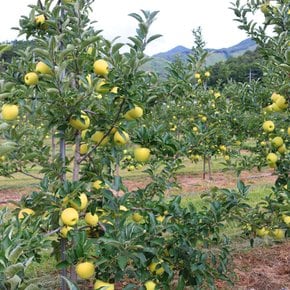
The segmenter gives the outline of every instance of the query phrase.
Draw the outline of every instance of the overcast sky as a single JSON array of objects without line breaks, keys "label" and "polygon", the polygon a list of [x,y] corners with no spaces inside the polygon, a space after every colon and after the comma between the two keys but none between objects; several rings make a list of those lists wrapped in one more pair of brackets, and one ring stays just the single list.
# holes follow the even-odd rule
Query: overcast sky
[{"label": "overcast sky", "polygon": [[[151,11],[156,10],[160,11],[156,20],[152,25],[151,34],[159,33],[164,36],[148,46],[146,53],[150,55],[160,52],[166,51],[178,45],[182,45],[191,49],[193,42],[192,29],[201,26],[204,40],[207,48],[219,48],[228,47],[234,45],[248,37],[245,33],[237,28],[237,22],[233,21],[234,16],[233,11],[229,9],[231,0],[180,0],[176,1],[160,0],[137,0],[133,1],[125,0],[104,0],[106,1],[95,0],[91,19],[98,21],[96,27],[103,30],[103,34],[106,38],[111,39],[116,36],[126,37],[134,34],[137,22],[132,18],[128,16],[129,13],[138,12],[142,9]],[[2,3],[0,11],[0,22],[1,28],[0,41],[13,40],[17,38],[17,31],[11,29],[11,27],[18,26],[20,15],[28,15],[30,8],[27,7],[28,4],[36,4],[38,0],[9,0]]]}]

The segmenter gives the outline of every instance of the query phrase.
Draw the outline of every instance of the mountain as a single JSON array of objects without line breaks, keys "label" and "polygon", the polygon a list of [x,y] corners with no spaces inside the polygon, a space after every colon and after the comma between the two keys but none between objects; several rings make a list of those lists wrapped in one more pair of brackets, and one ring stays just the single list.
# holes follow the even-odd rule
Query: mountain
[{"label": "mountain", "polygon": [[[209,66],[221,61],[224,61],[231,57],[236,57],[242,55],[247,51],[253,51],[256,49],[257,45],[253,39],[247,38],[239,43],[230,47],[217,49],[209,48],[207,50],[209,54],[206,60],[206,65]],[[167,62],[172,62],[177,56],[181,59],[185,60],[187,56],[192,50],[183,46],[176,46],[176,47],[166,52],[159,53],[152,56],[152,60],[146,64],[145,69],[148,70],[154,71],[164,76],[164,70]]]}]

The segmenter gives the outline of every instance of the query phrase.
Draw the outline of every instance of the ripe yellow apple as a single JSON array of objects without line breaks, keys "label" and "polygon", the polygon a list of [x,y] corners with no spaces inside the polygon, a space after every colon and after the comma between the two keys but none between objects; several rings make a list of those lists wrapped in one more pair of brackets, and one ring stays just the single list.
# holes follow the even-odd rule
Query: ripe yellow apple
[{"label": "ripe yellow apple", "polygon": [[269,230],[264,227],[256,229],[256,234],[261,237],[264,237],[269,234]]},{"label": "ripe yellow apple", "polygon": [[102,188],[103,186],[102,185],[102,181],[101,180],[97,180],[93,182],[92,186],[94,189],[98,189],[97,190]]},{"label": "ripe yellow apple", "polygon": [[89,279],[94,276],[95,272],[95,267],[93,263],[89,262],[81,262],[76,265],[76,269],[75,269],[78,276],[83,279]]},{"label": "ripe yellow apple", "polygon": [[145,162],[149,160],[150,156],[150,149],[148,148],[142,147],[138,147],[140,148],[135,148],[134,151],[134,157],[136,161],[141,162]]},{"label": "ripe yellow apple", "polygon": [[106,61],[102,59],[98,59],[100,60],[96,60],[93,65],[94,72],[99,75],[104,76],[108,75],[109,71],[109,66],[107,62],[108,61]]},{"label": "ripe yellow apple", "polygon": [[273,146],[277,148],[281,146],[284,142],[282,138],[278,136],[274,138],[273,138],[271,142]]},{"label": "ripe yellow apple", "polygon": [[63,226],[62,228],[61,226],[60,232],[60,236],[63,238],[67,238],[68,232],[74,228],[70,226]]},{"label": "ripe yellow apple", "polygon": [[39,79],[37,73],[33,72],[28,72],[30,73],[25,74],[24,79],[25,84],[30,86],[35,85],[38,83]]},{"label": "ripe yellow apple", "polygon": [[275,104],[281,109],[286,109],[287,107],[287,105],[285,97],[281,95],[280,94],[276,100],[275,99]]},{"label": "ripe yellow apple", "polygon": [[116,94],[118,93],[118,87],[114,86],[116,87],[113,87],[110,91],[111,93]]},{"label": "ripe yellow apple", "polygon": [[103,146],[107,144],[108,143],[110,139],[109,136],[107,136],[104,138],[105,133],[101,131],[96,131],[91,137],[91,139],[94,143],[99,144]]},{"label": "ripe yellow apple", "polygon": [[268,144],[264,141],[261,141],[260,144],[262,146],[266,146]]},{"label": "ripe yellow apple", "polygon": [[79,218],[79,214],[78,214],[77,210],[71,207],[69,207],[62,211],[61,216],[61,221],[62,221],[64,225],[72,226],[76,224],[77,223]]},{"label": "ripe yellow apple", "polygon": [[201,117],[201,121],[204,122],[208,121],[207,120],[207,118],[208,117],[205,116]]},{"label": "ripe yellow apple", "polygon": [[[85,143],[81,143],[80,146],[80,154],[83,155],[87,153],[89,148],[88,146],[89,145]],[[75,143],[72,148],[75,153],[75,147],[76,149]]]},{"label": "ripe yellow apple", "polygon": [[230,156],[228,155],[224,155],[224,159],[225,161],[229,161],[230,160]]},{"label": "ripe yellow apple", "polygon": [[192,130],[194,132],[198,132],[198,128],[197,127],[193,127]]},{"label": "ripe yellow apple", "polygon": [[211,72],[207,71],[204,73],[205,77],[210,77],[210,73]]},{"label": "ripe yellow apple", "polygon": [[135,107],[126,112],[124,116],[126,120],[134,120],[143,116],[143,109],[141,107],[137,106],[135,106]]},{"label": "ripe yellow apple", "polygon": [[98,224],[99,218],[97,214],[92,214],[91,212],[87,212],[89,213],[86,213],[85,217],[85,221],[88,225],[92,226],[96,226]]},{"label": "ripe yellow apple", "polygon": [[275,127],[274,123],[272,121],[268,120],[269,121],[265,121],[263,124],[263,126],[262,126],[264,131],[268,133],[274,131]]},{"label": "ripe yellow apple", "polygon": [[160,262],[151,262],[149,266],[149,271],[153,274],[160,275],[160,276],[164,273],[164,269],[161,265],[162,261],[158,261]]},{"label": "ripe yellow apple", "polygon": [[287,226],[290,225],[290,216],[286,215],[283,215],[282,220],[283,218],[283,221]]},{"label": "ripe yellow apple", "polygon": [[155,290],[156,286],[156,283],[151,280],[148,281],[144,284],[146,289],[147,290]]},{"label": "ripe yellow apple", "polygon": [[102,79],[98,81],[95,89],[97,93],[99,93],[100,94],[109,92],[109,88],[106,86],[107,82],[103,79]]},{"label": "ripe yellow apple", "polygon": [[275,239],[280,240],[284,238],[285,237],[285,233],[283,229],[281,229],[277,228],[279,229],[274,229],[271,234],[272,234],[272,235]]},{"label": "ripe yellow apple", "polygon": [[165,217],[165,216],[158,215],[156,218],[157,221],[161,223],[164,221]]},{"label": "ripe yellow apple", "polygon": [[276,93],[274,93],[271,95],[271,99],[273,102],[277,102],[276,101],[279,97],[280,95]]},{"label": "ripe yellow apple", "polygon": [[82,114],[80,118],[76,117],[71,117],[69,121],[70,125],[74,128],[78,130],[84,130],[88,128],[90,124],[90,120],[88,116],[86,114]]},{"label": "ripe yellow apple", "polygon": [[100,280],[96,280],[94,284],[94,290],[106,289],[107,290],[113,290],[115,289],[114,284],[106,282]]},{"label": "ripe yellow apple", "polygon": [[37,15],[35,18],[35,23],[40,25],[45,23],[45,19],[46,20],[44,15],[42,13],[41,15]]},{"label": "ripe yellow apple", "polygon": [[23,208],[25,209],[21,209],[18,214],[18,218],[21,219],[22,219],[27,215],[33,215],[35,214],[34,210],[33,210],[29,208]]},{"label": "ripe yellow apple", "polygon": [[114,142],[118,145],[124,145],[129,142],[130,139],[128,133],[127,133],[124,131],[116,131],[114,135]]},{"label": "ripe yellow apple", "polygon": [[285,144],[283,144],[278,148],[278,152],[281,154],[283,154],[287,152],[287,149]]},{"label": "ripe yellow apple", "polygon": [[81,193],[79,196],[80,201],[80,205],[76,200],[70,200],[69,202],[72,207],[77,210],[81,210],[85,209],[88,203],[88,199],[86,194],[85,193]]},{"label": "ripe yellow apple", "polygon": [[224,152],[227,151],[227,147],[225,145],[221,145],[220,144],[219,149]]},{"label": "ripe yellow apple", "polygon": [[132,214],[132,220],[136,222],[137,223],[141,222],[143,219],[143,217],[140,213],[136,212]]},{"label": "ripe yellow apple", "polygon": [[18,116],[19,112],[19,108],[18,105],[10,104],[4,104],[2,107],[2,119],[6,121],[11,121],[15,120]]},{"label": "ripe yellow apple", "polygon": [[269,153],[266,158],[268,162],[268,163],[273,164],[277,162],[278,160],[278,156],[274,153]]},{"label": "ripe yellow apple", "polygon": [[36,64],[36,68],[35,71],[42,74],[52,74],[52,71],[50,67],[45,63],[41,61],[40,61]]},{"label": "ripe yellow apple", "polygon": [[274,103],[269,106],[271,106],[271,110],[275,112],[279,112],[283,110],[275,103]]},{"label": "ripe yellow apple", "polygon": [[201,76],[200,73],[195,73],[194,75],[195,79],[200,79]]}]

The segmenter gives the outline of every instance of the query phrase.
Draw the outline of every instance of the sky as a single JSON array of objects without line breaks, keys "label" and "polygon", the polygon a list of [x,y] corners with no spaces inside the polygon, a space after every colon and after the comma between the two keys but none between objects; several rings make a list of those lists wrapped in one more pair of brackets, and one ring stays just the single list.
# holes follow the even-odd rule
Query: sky
[{"label": "sky", "polygon": [[[222,48],[234,45],[247,38],[247,34],[237,28],[238,23],[233,21],[234,17],[233,11],[229,9],[233,0],[180,0],[176,1],[160,0],[118,0],[104,0],[106,1],[95,0],[92,7],[93,11],[91,15],[91,20],[97,21],[96,28],[103,30],[102,35],[110,40],[117,36],[121,36],[120,40],[125,41],[128,36],[134,36],[137,25],[137,21],[127,15],[132,12],[139,13],[141,9],[153,11],[159,11],[156,19],[151,28],[151,34],[162,34],[162,37],[149,44],[145,51],[148,55],[152,55],[156,53],[167,51],[179,45],[191,48],[195,42],[191,31],[201,26],[203,38],[206,44],[206,48]],[[28,15],[30,10],[28,4],[36,4],[38,0],[9,0],[2,4],[0,11],[0,24],[1,30],[0,37],[0,41],[9,41],[17,39],[17,31],[10,29],[18,26],[21,15]]]}]

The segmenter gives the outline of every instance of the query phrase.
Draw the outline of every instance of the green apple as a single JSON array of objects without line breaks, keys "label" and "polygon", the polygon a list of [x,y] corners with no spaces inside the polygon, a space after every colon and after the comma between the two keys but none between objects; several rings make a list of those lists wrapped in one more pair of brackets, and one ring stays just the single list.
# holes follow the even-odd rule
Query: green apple
[{"label": "green apple", "polygon": [[134,149],[134,157],[136,161],[141,162],[145,162],[149,160],[150,156],[150,149],[145,147],[139,147]]},{"label": "green apple", "polygon": [[78,212],[75,208],[71,207],[64,209],[61,213],[61,221],[62,221],[64,225],[71,226],[75,225],[78,221],[79,220],[79,216]]},{"label": "green apple", "polygon": [[12,104],[4,104],[2,107],[2,112],[1,110],[2,118],[3,120],[8,121],[12,121],[16,119],[17,119],[19,113],[19,109],[18,105]]},{"label": "green apple", "polygon": [[98,75],[104,76],[108,75],[109,71],[109,67],[108,62],[102,59],[98,59],[100,60],[96,60],[93,65],[94,72]]},{"label": "green apple", "polygon": [[45,63],[41,61],[39,61],[36,65],[35,71],[42,74],[52,74],[52,71],[50,67]]},{"label": "green apple", "polygon": [[94,276],[95,272],[95,267],[93,263],[89,262],[82,262],[77,264],[75,269],[78,276],[83,279],[89,279]]},{"label": "green apple", "polygon": [[262,126],[264,131],[268,133],[274,131],[275,127],[274,123],[272,121],[268,120],[269,121],[265,121],[263,124],[263,126]]},{"label": "green apple", "polygon": [[25,74],[24,79],[25,84],[30,86],[35,85],[38,83],[39,79],[37,73],[33,72],[28,72],[30,73]]}]

